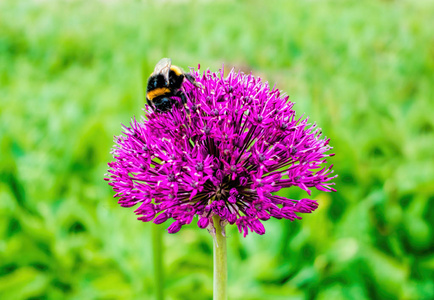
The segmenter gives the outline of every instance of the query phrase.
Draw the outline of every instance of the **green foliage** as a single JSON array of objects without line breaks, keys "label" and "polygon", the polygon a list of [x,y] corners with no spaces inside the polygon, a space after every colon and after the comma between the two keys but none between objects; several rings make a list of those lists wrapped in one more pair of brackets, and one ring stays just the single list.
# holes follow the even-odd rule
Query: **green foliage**
[{"label": "green foliage", "polygon": [[[0,1],[0,299],[151,299],[155,296],[150,225],[136,221],[132,209],[119,208],[110,188],[102,179],[111,157],[112,136],[121,133],[121,123],[127,124],[131,117],[143,115],[143,74],[149,74],[160,57],[171,57],[178,65],[217,69],[223,64],[259,75],[289,93],[298,113],[305,113],[317,122],[331,141],[336,156],[331,159],[337,174],[337,193],[313,193],[320,204],[318,211],[298,222],[271,220],[267,222],[265,236],[250,235],[244,240],[233,227],[228,229],[229,293],[231,299],[434,299],[434,293],[434,150],[434,40],[432,35],[434,6],[430,1],[278,1],[274,2],[252,1],[168,1],[160,2],[126,1]],[[191,225],[174,235],[164,234],[165,299],[212,299],[212,241],[207,232]],[[291,197],[305,197],[302,192],[290,189],[281,193]]]}]

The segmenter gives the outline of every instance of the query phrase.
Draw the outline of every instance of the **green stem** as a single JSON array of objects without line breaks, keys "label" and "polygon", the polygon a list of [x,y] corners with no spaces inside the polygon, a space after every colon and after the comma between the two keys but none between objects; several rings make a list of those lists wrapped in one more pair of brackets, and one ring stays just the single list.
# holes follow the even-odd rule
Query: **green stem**
[{"label": "green stem", "polygon": [[151,224],[152,228],[152,237],[153,257],[154,275],[156,300],[164,300],[164,282],[163,265],[162,261],[163,253],[162,230],[161,226],[155,224]]},{"label": "green stem", "polygon": [[226,237],[222,233],[222,229],[219,216],[214,216],[213,219],[214,226],[216,230],[215,235],[213,251],[214,250],[213,256],[214,266],[213,289],[213,300],[227,300],[227,258]]}]

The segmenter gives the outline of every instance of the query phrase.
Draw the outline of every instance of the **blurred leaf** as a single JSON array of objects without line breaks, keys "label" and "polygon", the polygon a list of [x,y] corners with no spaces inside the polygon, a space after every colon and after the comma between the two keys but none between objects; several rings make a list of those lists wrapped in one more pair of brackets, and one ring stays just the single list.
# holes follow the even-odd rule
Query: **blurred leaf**
[{"label": "blurred leaf", "polygon": [[0,296],[5,299],[15,298],[22,299],[37,295],[43,291],[46,287],[48,283],[47,277],[33,269],[27,267],[23,267],[11,273],[0,278]]}]

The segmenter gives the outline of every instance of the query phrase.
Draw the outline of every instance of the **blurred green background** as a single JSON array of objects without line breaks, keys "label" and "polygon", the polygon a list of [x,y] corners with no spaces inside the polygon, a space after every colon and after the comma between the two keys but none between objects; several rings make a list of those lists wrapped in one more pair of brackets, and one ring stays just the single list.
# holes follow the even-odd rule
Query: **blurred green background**
[{"label": "blurred green background", "polygon": [[[298,114],[307,113],[331,140],[336,156],[330,160],[338,176],[336,193],[313,193],[321,205],[317,211],[296,222],[272,220],[265,223],[267,232],[262,237],[252,233],[244,240],[233,227],[228,229],[229,299],[434,299],[434,21],[434,1],[283,1],[111,1],[0,1],[0,299],[155,299],[155,287],[151,239],[152,225],[137,221],[132,209],[121,208],[112,197],[113,192],[103,179],[115,135],[120,135],[121,123],[128,124],[131,117],[144,115],[143,73],[150,74],[159,58],[168,57],[184,68],[201,66],[216,71],[224,64],[260,76],[289,94]],[[212,299],[212,238],[194,224],[185,227],[175,235],[163,234],[165,299]],[[305,198],[305,193],[290,189],[280,194]]]}]

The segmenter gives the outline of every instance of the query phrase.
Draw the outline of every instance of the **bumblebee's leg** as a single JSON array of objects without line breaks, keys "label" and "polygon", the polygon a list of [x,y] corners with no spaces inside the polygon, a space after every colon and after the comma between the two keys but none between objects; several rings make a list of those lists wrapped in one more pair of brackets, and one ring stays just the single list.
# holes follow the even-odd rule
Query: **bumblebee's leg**
[{"label": "bumblebee's leg", "polygon": [[175,95],[180,98],[183,104],[186,111],[187,117],[189,121],[190,126],[191,124],[191,114],[190,110],[187,105],[187,99],[185,95],[182,91],[177,91]]},{"label": "bumblebee's leg", "polygon": [[186,105],[187,101],[187,99],[185,95],[182,91],[178,90],[180,91],[177,91],[174,95],[180,98],[182,102],[182,104]]},{"label": "bumblebee's leg", "polygon": [[187,73],[183,75],[185,76],[185,78],[196,87],[202,88],[202,85],[197,82],[196,81],[194,77],[192,77],[194,76],[188,73]]},{"label": "bumblebee's leg", "polygon": [[195,84],[196,80],[195,82],[195,78],[190,74],[186,73],[184,75],[186,79],[192,83],[193,84]]}]

